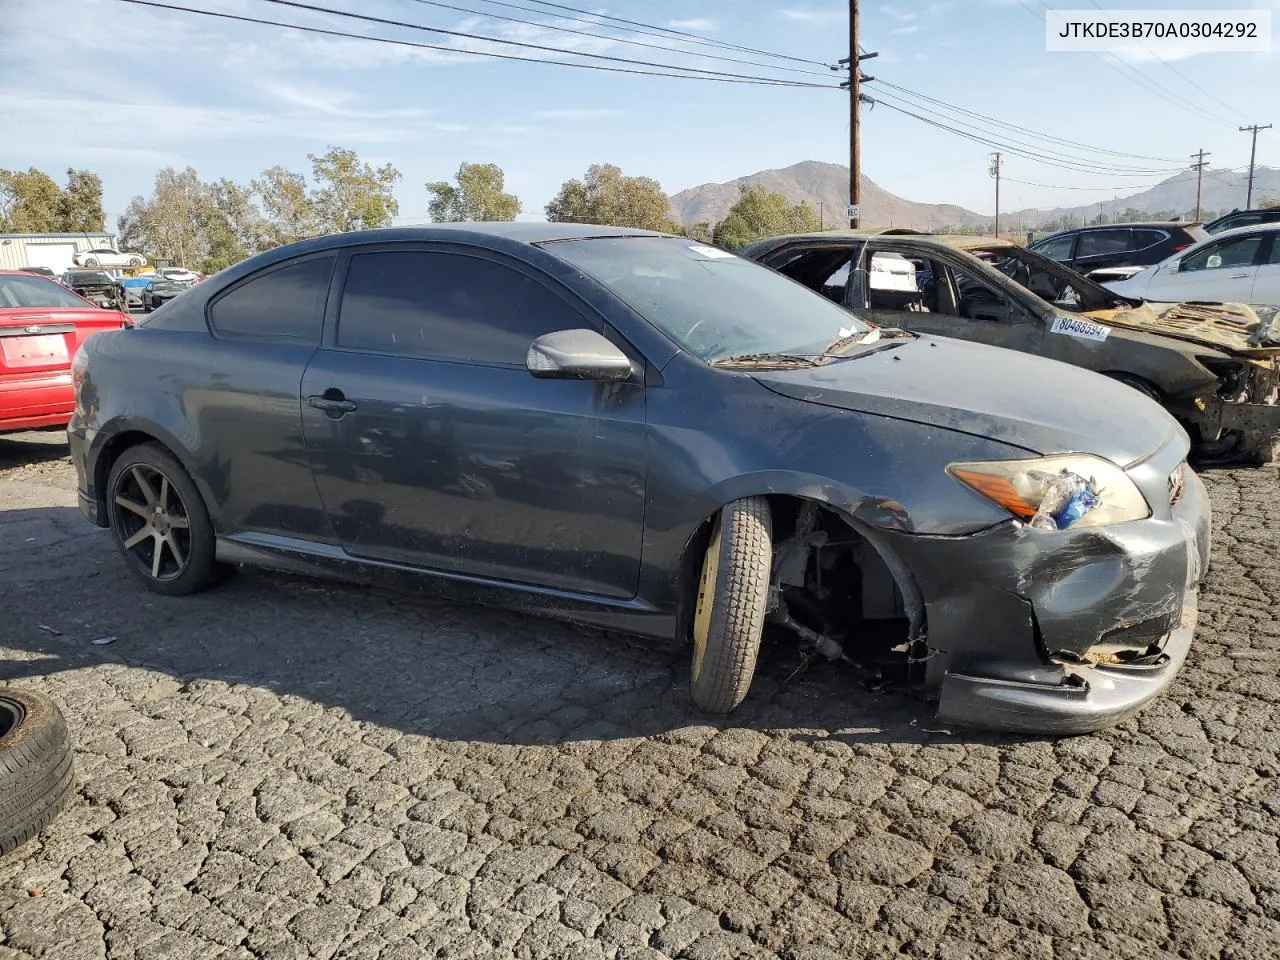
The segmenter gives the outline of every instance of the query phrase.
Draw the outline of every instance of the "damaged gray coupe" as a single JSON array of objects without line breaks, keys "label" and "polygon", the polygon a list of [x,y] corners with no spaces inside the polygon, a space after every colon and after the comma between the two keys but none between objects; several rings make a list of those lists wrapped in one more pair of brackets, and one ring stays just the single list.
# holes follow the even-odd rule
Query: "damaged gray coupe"
[{"label": "damaged gray coupe", "polygon": [[731,711],[748,695],[762,639],[787,645],[793,662],[824,657],[868,666],[920,691],[946,722],[1054,734],[1092,730],[1130,715],[1171,683],[1193,640],[1199,584],[1209,555],[1210,511],[1202,482],[1187,466],[1188,436],[1162,408],[1122,384],[1060,363],[957,340],[876,328],[770,269],[689,239],[601,226],[507,222],[364,231],[283,246],[236,265],[185,293],[132,329],[92,336],[73,361],[78,406],[68,432],[84,515],[110,530],[126,567],[151,590],[173,596],[211,587],[238,563],[387,581],[690,644],[693,700],[708,711]]},{"label": "damaged gray coupe", "polygon": [[[882,325],[984,343],[1047,357],[1098,372],[1124,383],[1164,405],[1188,431],[1197,462],[1261,464],[1274,460],[1280,447],[1280,308],[1217,303],[1149,304],[1117,294],[1046,257],[1007,241],[989,237],[921,235],[909,229],[878,232],[839,231],[773,238],[755,243],[742,252]],[[970,374],[986,378],[989,372],[976,367]]]}]

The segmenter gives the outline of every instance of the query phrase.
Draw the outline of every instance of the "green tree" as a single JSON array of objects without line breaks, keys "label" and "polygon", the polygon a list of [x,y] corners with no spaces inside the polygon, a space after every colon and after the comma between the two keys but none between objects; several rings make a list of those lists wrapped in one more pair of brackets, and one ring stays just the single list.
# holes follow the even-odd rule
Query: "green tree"
[{"label": "green tree", "polygon": [[583,180],[572,179],[564,183],[558,193],[544,209],[549,221],[608,225],[673,232],[680,228],[669,217],[669,200],[659,183],[651,178],[625,176],[617,165],[590,165]]},{"label": "green tree", "polygon": [[740,197],[722,221],[715,228],[716,243],[731,249],[738,248],[759,239],[784,234],[810,232],[820,230],[819,218],[806,203],[791,205],[783,194],[766,191],[763,187],[742,185]]},{"label": "green tree", "polygon": [[250,191],[260,202],[266,218],[266,248],[285,244],[316,235],[321,232],[316,224],[311,197],[308,193],[306,180],[303,175],[277,165],[263,171],[261,177],[251,182]]},{"label": "green tree", "polygon": [[202,266],[204,272],[213,273],[232,265],[270,246],[268,225],[254,201],[252,190],[224,178],[216,182],[204,185],[200,210],[201,226],[205,241],[206,251]]},{"label": "green tree", "polygon": [[447,222],[513,221],[522,209],[521,201],[513,194],[504,192],[505,178],[503,170],[495,164],[476,164],[464,162],[460,166],[455,178],[456,186],[447,182],[428,182],[426,188],[430,196],[429,213],[434,222]]},{"label": "green tree", "polygon": [[87,170],[67,168],[67,185],[61,192],[59,203],[60,230],[68,232],[97,232],[105,229],[106,217],[103,205],[103,187],[101,178],[96,174]]},{"label": "green tree", "polygon": [[119,239],[122,246],[152,258],[161,257],[188,268],[202,266],[208,252],[208,243],[204,230],[204,211],[206,200],[206,190],[194,169],[189,166],[180,172],[169,166],[157,173],[151,198],[135,196],[118,222]]},{"label": "green tree", "polygon": [[402,176],[390,163],[378,168],[360,162],[354,151],[332,146],[324,155],[309,155],[316,184],[311,195],[311,207],[322,233],[331,233],[380,228],[390,225],[399,208],[393,194],[394,187]]},{"label": "green tree", "polygon": [[0,170],[0,231],[23,233],[56,232],[61,230],[62,191],[54,180],[33,166],[26,171]]}]

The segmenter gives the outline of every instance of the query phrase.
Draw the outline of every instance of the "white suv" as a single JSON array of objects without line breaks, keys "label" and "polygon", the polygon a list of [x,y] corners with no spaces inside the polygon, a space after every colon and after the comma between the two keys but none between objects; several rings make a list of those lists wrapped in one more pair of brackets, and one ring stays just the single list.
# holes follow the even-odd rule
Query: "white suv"
[{"label": "white suv", "polygon": [[1158,302],[1185,302],[1190,301],[1231,302],[1280,306],[1280,223],[1259,226],[1243,227],[1219,233],[1125,280],[1103,284],[1123,296]]}]

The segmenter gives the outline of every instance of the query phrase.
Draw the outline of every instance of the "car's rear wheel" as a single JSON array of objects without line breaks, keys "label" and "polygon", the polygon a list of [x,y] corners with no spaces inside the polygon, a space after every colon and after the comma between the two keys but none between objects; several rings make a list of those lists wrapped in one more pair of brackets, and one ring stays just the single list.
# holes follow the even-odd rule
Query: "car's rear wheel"
[{"label": "car's rear wheel", "polygon": [[6,854],[35,836],[55,818],[71,794],[74,782],[73,764],[66,723],[56,704],[48,698],[32,691],[13,688],[0,688],[0,855]]},{"label": "car's rear wheel", "polygon": [[107,508],[113,536],[131,571],[155,592],[174,597],[202,590],[218,581],[226,571],[215,559],[216,543],[211,521],[199,492],[181,465],[164,448],[146,443],[126,450],[112,466],[107,485]]},{"label": "car's rear wheel", "polygon": [[133,257],[129,259],[128,264],[129,266],[134,267],[142,266],[144,261],[139,257]]},{"label": "car's rear wheel", "polygon": [[726,505],[714,522],[711,537],[703,560],[694,615],[693,634],[692,695],[696,704],[709,712],[728,713],[745,699],[753,678],[766,615],[772,561],[771,516],[767,499],[753,496]]}]

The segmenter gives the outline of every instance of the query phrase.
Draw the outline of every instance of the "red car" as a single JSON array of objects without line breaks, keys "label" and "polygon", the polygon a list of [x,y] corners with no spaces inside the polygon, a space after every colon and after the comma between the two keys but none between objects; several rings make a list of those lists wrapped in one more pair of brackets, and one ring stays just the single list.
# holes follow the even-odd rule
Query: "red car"
[{"label": "red car", "polygon": [[118,311],[101,309],[50,279],[19,271],[0,271],[0,434],[39,428],[66,426],[76,405],[70,364],[80,344],[94,332],[131,326],[130,318]]}]

